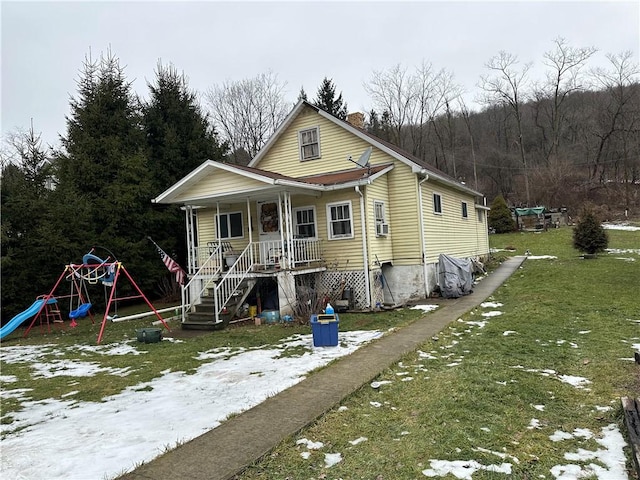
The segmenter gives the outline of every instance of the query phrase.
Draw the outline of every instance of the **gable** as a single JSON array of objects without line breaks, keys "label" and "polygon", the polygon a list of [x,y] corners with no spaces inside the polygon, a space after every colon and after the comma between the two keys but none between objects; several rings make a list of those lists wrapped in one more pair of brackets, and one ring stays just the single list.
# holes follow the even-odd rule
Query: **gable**
[{"label": "gable", "polygon": [[[312,108],[306,107],[300,113],[288,126],[255,166],[261,169],[278,172],[293,177],[300,177],[345,170],[355,168],[354,164],[347,159],[350,155],[354,161],[370,146],[368,142],[354,135],[342,127],[322,116]],[[317,126],[319,130],[320,158],[304,161],[300,161],[299,132]],[[374,148],[370,160],[370,164],[391,163],[392,159],[381,151]]]},{"label": "gable", "polygon": [[221,169],[212,169],[209,173],[201,177],[186,190],[172,199],[175,202],[183,202],[189,200],[201,198],[211,197],[213,193],[220,196],[262,189],[270,186],[264,182],[255,179],[242,176],[230,171],[226,171]]}]

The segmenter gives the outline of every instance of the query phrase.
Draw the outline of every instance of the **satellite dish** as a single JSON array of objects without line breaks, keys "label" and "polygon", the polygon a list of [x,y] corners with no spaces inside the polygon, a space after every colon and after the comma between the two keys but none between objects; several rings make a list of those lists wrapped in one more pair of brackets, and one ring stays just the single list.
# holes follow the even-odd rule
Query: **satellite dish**
[{"label": "satellite dish", "polygon": [[348,160],[357,165],[361,168],[370,168],[369,161],[372,151],[372,147],[368,147],[361,155],[357,161],[354,161],[350,155],[348,158]]},{"label": "satellite dish", "polygon": [[368,168],[369,166],[369,162],[370,156],[372,152],[372,147],[368,147],[362,154],[356,163],[356,164],[362,168]]}]

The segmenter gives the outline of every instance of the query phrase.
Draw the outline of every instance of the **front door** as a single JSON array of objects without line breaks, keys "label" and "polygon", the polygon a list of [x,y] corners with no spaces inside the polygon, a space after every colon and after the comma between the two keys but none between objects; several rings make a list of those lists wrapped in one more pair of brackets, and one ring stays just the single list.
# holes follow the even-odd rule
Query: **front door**
[{"label": "front door", "polygon": [[257,209],[258,229],[260,245],[260,262],[266,266],[273,266],[280,265],[281,249],[281,234],[280,232],[281,226],[278,201],[261,201],[257,202]]}]

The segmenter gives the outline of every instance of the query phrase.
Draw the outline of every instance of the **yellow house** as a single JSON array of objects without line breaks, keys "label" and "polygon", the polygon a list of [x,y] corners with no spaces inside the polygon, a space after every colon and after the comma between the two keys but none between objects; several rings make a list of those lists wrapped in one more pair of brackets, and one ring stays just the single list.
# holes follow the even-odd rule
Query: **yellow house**
[{"label": "yellow house", "polygon": [[[437,264],[440,253],[460,258],[485,257],[489,252],[485,199],[483,195],[394,146],[349,123],[336,118],[305,101],[300,101],[248,166],[207,161],[156,198],[153,202],[181,204],[186,214],[189,285],[183,289],[183,326],[221,324],[225,311],[233,312],[239,304],[259,304],[261,308],[279,311],[281,315],[298,313],[297,305],[330,300],[345,308],[366,310],[428,296],[437,285]],[[199,315],[199,311],[209,313],[209,317]]]}]

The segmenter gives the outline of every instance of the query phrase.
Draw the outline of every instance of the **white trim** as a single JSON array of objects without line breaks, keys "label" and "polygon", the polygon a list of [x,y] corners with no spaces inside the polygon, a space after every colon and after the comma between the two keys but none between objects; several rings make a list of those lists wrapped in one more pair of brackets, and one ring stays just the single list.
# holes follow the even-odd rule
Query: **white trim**
[{"label": "white trim", "polygon": [[[243,218],[242,211],[232,211],[228,212],[220,212],[215,214],[216,234],[216,238],[220,240],[224,240],[241,239],[245,238],[245,227]],[[242,231],[242,236],[231,236],[231,230],[230,215],[234,214],[239,214],[241,223]],[[221,237],[220,218],[223,214],[227,216],[227,226],[228,232],[230,236],[226,237]]]},{"label": "white trim", "polygon": [[[293,235],[298,235],[298,230],[297,211],[307,211],[311,210],[313,213],[313,219],[314,237],[304,237],[309,239],[318,240],[318,235],[317,214],[315,205],[308,206],[303,206],[292,208],[292,227]],[[304,224],[308,226],[308,223]]]},{"label": "white trim", "polygon": [[[320,132],[319,126],[314,126],[298,130],[298,142],[299,158],[301,162],[305,162],[320,159],[321,157]],[[309,157],[305,158],[303,153],[304,151],[304,147],[313,145],[313,143],[302,144],[302,138],[303,134],[314,131],[315,130],[316,139],[315,144],[317,144],[317,154]]]},{"label": "white trim", "polygon": [[[328,203],[326,204],[327,222],[327,234],[328,240],[335,240],[354,239],[354,230],[353,209],[351,200],[346,200],[344,201]],[[349,205],[349,218],[350,228],[351,232],[350,235],[341,235],[337,236],[333,235],[332,230],[332,226],[331,207]]]},{"label": "white trim", "polygon": [[[432,208],[433,214],[438,215],[443,215],[443,207],[442,194],[436,192],[432,192]],[[436,210],[436,195],[439,199],[439,210]]]}]

